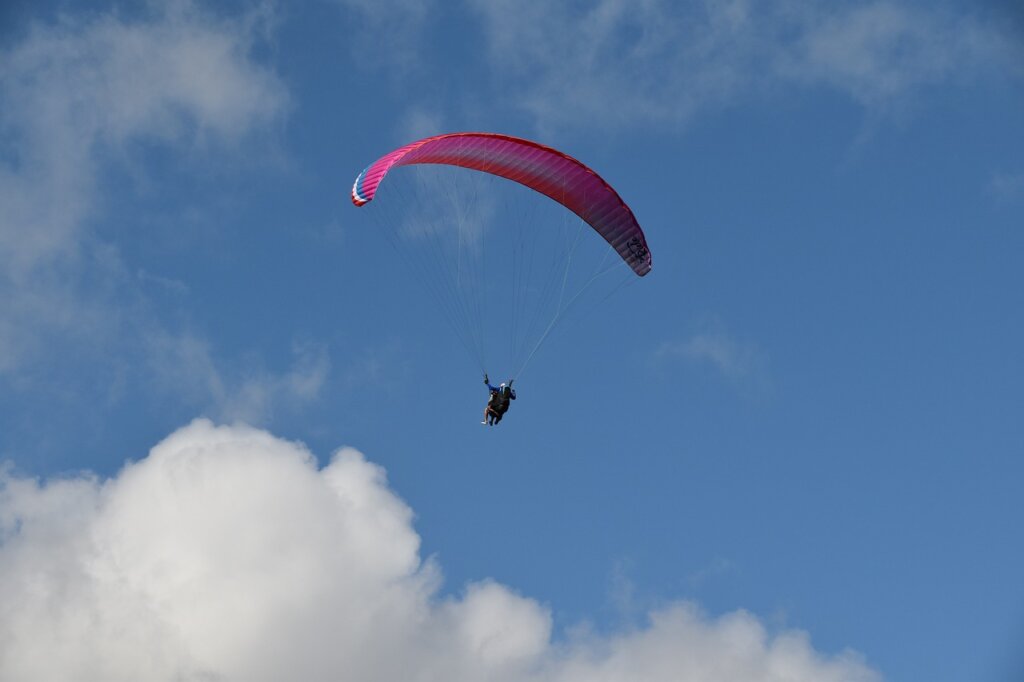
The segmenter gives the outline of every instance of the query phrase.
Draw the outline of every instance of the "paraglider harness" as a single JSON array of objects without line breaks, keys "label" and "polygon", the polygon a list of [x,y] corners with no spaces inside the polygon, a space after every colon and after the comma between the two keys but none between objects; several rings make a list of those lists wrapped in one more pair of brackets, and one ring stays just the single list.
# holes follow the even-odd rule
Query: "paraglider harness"
[{"label": "paraglider harness", "polygon": [[509,379],[508,383],[497,387],[490,385],[488,376],[485,372],[484,381],[490,392],[487,408],[487,414],[492,424],[497,424],[509,408],[511,400],[516,400],[516,394],[512,387],[513,379]]}]

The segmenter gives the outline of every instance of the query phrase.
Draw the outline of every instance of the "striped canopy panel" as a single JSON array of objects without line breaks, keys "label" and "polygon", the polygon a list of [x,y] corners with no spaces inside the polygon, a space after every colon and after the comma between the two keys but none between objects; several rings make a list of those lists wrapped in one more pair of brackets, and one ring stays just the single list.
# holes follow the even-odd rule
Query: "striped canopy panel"
[{"label": "striped canopy panel", "polygon": [[577,160],[552,148],[524,139],[492,133],[452,133],[419,140],[388,153],[373,163],[357,176],[352,191],[352,201],[359,207],[371,201],[385,176],[392,167],[417,164],[443,164],[473,169],[509,179],[541,193],[562,204],[582,219],[603,237],[638,275],[645,276],[651,269],[651,255],[644,235],[630,208],[625,204],[614,189],[592,170]]}]

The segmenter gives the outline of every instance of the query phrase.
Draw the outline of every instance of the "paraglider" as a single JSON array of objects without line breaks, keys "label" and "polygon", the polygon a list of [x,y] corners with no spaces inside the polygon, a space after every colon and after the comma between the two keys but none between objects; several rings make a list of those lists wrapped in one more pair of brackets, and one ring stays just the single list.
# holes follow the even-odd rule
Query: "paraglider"
[{"label": "paraglider", "polygon": [[501,382],[498,387],[492,386],[489,382],[489,377],[485,372],[484,379],[484,383],[487,387],[489,391],[489,399],[484,411],[484,420],[480,423],[493,426],[499,423],[504,415],[509,410],[511,400],[516,400],[517,396],[515,391],[512,387],[512,378],[507,383]]},{"label": "paraglider", "polygon": [[[412,142],[380,157],[359,173],[352,186],[351,199],[356,206],[365,206],[380,195],[383,181],[397,167],[422,167],[419,183],[407,192],[397,187],[388,202],[394,212],[382,211],[384,234],[433,296],[464,347],[483,371],[490,395],[483,423],[498,424],[516,396],[512,386],[561,320],[596,283],[610,282],[606,275],[616,270],[627,272],[630,280],[649,274],[653,263],[646,237],[631,209],[611,186],[589,167],[563,152],[529,140],[495,133],[465,132],[439,135]],[[496,207],[499,202],[479,199],[489,192],[465,187],[480,176],[507,179],[560,204],[559,217],[546,223],[524,215],[510,227],[497,224],[506,217]],[[509,346],[509,382],[491,386],[485,370],[496,346]],[[484,320],[487,311],[502,307],[495,294],[507,288],[507,328],[498,331]],[[596,249],[599,243],[583,236],[586,232],[598,234],[607,245],[600,249],[600,261],[590,270],[582,266],[584,247]],[[526,204],[531,211],[535,202],[520,194],[502,204],[515,212]],[[436,218],[429,209],[450,201],[449,214]],[[628,281],[611,286],[604,300]],[[501,276],[494,272],[499,266],[508,268]]]}]

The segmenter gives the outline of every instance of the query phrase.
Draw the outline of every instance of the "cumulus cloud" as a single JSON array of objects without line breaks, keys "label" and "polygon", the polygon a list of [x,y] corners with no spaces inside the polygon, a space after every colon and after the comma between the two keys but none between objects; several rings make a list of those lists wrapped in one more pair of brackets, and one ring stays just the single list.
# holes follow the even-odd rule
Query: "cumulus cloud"
[{"label": "cumulus cloud", "polygon": [[277,76],[251,59],[251,50],[263,23],[260,11],[232,19],[213,18],[185,2],[175,2],[151,15],[128,21],[115,14],[64,15],[56,23],[32,25],[23,38],[0,52],[0,206],[0,299],[0,373],[14,372],[29,362],[45,340],[60,339],[101,344],[117,338],[110,333],[125,323],[123,297],[140,294],[116,251],[96,233],[100,222],[107,233],[128,227],[105,220],[99,211],[104,164],[136,142],[154,142],[184,150],[236,143],[280,118],[287,107],[287,95]]},{"label": "cumulus cloud", "polygon": [[389,487],[384,471],[351,448],[340,449],[322,469],[307,448],[252,428],[197,421],[173,434],[108,481],[85,475],[49,481],[30,480],[0,469],[0,678],[24,680],[445,680],[515,680],[543,682],[675,680],[853,682],[880,679],[859,656],[849,651],[832,656],[815,651],[806,634],[796,631],[769,632],[755,616],[741,611],[710,619],[689,603],[669,604],[651,613],[644,626],[606,635],[580,632],[562,639],[554,635],[549,608],[490,579],[471,583],[457,596],[441,597],[439,567],[420,558],[412,511]]},{"label": "cumulus cloud", "polygon": [[667,0],[606,0],[585,4],[511,0],[469,0],[481,18],[487,38],[490,65],[513,103],[531,115],[541,127],[595,126],[609,128],[658,124],[668,126],[684,125],[695,115],[785,88],[826,87],[845,94],[873,113],[895,110],[924,87],[951,81],[970,82],[991,67],[1007,67],[1019,61],[1021,52],[1006,31],[980,19],[931,4],[919,5],[882,0],[865,3],[758,3],[748,0],[671,2]]}]

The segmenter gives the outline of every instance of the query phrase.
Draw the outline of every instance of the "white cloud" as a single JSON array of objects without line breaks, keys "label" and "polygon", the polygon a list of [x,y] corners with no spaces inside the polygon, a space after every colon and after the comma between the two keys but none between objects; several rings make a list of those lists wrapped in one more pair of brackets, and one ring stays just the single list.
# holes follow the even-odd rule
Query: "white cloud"
[{"label": "white cloud", "polygon": [[866,3],[757,3],[749,0],[672,2],[668,0],[602,0],[586,5],[513,0],[471,0],[483,23],[491,68],[504,91],[497,94],[503,106],[511,104],[531,114],[541,128],[590,126],[606,128],[685,125],[693,116],[792,86],[827,87],[847,95],[874,113],[898,108],[923,87],[950,81],[970,82],[990,67],[1011,66],[1022,54],[1004,31],[969,15],[956,14],[940,6],[911,4],[885,0]]},{"label": "white cloud", "polygon": [[687,577],[687,582],[692,586],[696,587],[712,579],[720,577],[736,571],[738,566],[732,561],[723,557],[716,557],[706,565],[691,573]]},{"label": "white cloud", "polygon": [[607,635],[584,634],[554,641],[551,615],[544,605],[490,579],[470,584],[459,597],[440,597],[438,567],[419,558],[419,537],[411,526],[412,510],[388,487],[384,471],[350,448],[340,449],[323,469],[302,445],[277,439],[264,431],[197,421],[166,438],[145,457],[106,481],[88,475],[39,483],[0,469],[0,678],[24,680],[328,680],[515,680],[543,682],[672,680],[853,682],[879,679],[860,657],[848,651],[832,657],[816,652],[801,631],[768,632],[755,616],[741,611],[710,619],[688,604],[671,604],[651,613],[646,625]]},{"label": "white cloud", "polygon": [[145,337],[145,350],[150,363],[149,371],[156,381],[154,388],[173,395],[217,418],[266,424],[279,409],[295,410],[314,401],[319,397],[331,371],[331,359],[325,345],[309,343],[292,345],[292,366],[283,372],[269,371],[262,366],[255,357],[238,366],[217,360],[207,341],[201,337],[186,333],[171,334],[157,329]]},{"label": "white cloud", "polygon": [[418,75],[422,60],[422,31],[427,21],[435,12],[434,3],[429,0],[336,0],[338,4],[352,12],[350,46],[353,59],[365,68],[378,71],[384,75],[398,80]]},{"label": "white cloud", "polygon": [[3,143],[0,153],[0,289],[0,374],[33,386],[23,378],[48,375],[41,381],[64,385],[77,379],[51,367],[54,355],[71,355],[93,371],[152,384],[217,417],[262,422],[283,405],[301,405],[317,397],[331,366],[325,347],[297,349],[291,369],[265,370],[256,359],[244,367],[217,361],[203,335],[172,330],[156,316],[151,294],[189,295],[188,283],[146,272],[125,262],[115,245],[126,231],[140,228],[102,210],[111,165],[130,161],[138,144],[171,147],[178,156],[253,153],[252,139],[284,118],[289,94],[276,75],[251,55],[271,20],[264,6],[227,19],[210,14],[185,1],[154,5],[153,12],[129,21],[116,13],[63,15],[56,23],[34,25],[23,38],[0,55],[0,127]]},{"label": "white cloud", "polygon": [[1011,203],[1024,197],[1024,173],[997,173],[992,176],[988,188],[989,194],[998,201],[1007,203]]},{"label": "white cloud", "polygon": [[126,306],[117,297],[141,295],[116,252],[99,239],[92,227],[104,220],[106,233],[125,228],[97,211],[104,188],[102,174],[106,159],[123,155],[135,143],[153,141],[183,151],[235,144],[280,119],[287,105],[287,94],[275,75],[254,61],[249,53],[260,30],[263,14],[257,11],[236,19],[219,19],[195,9],[189,2],[174,2],[153,16],[128,22],[115,14],[67,15],[55,23],[33,25],[24,38],[0,53],[0,140],[0,278],[0,372],[10,373],[26,365],[50,339],[90,340],[97,345],[114,342],[124,330]]},{"label": "white cloud", "polygon": [[190,287],[184,282],[180,280],[166,277],[146,271],[145,269],[139,268],[136,273],[136,277],[139,282],[143,284],[151,284],[167,293],[177,295],[187,295],[190,291]]},{"label": "white cloud", "polygon": [[2,167],[0,189],[8,199],[19,199],[0,225],[5,265],[20,273],[63,251],[74,250],[92,202],[90,196],[98,183],[97,152],[146,138],[187,145],[240,138],[280,117],[286,104],[286,94],[276,77],[249,58],[254,29],[249,21],[219,22],[180,3],[171,5],[166,14],[144,22],[125,22],[113,15],[83,20],[65,19],[56,25],[35,26],[26,39],[3,53],[0,84],[5,103],[0,120],[11,144]]},{"label": "white cloud", "polygon": [[768,681],[777,682],[803,680],[855,682],[881,679],[856,655],[848,651],[834,658],[826,658],[814,652],[805,633],[790,631],[771,637],[757,618],[741,610],[715,619],[706,619],[693,605],[677,604],[651,614],[648,627],[589,644],[571,652],[561,666],[557,679],[567,682],[607,682],[633,680]]},{"label": "white cloud", "polygon": [[682,342],[666,342],[658,350],[656,354],[659,358],[667,358],[678,357],[697,364],[710,364],[730,379],[738,380],[763,374],[765,362],[762,354],[754,345],[738,341],[726,333],[719,331],[697,333]]},{"label": "white cloud", "polygon": [[425,108],[413,108],[405,111],[397,127],[398,138],[402,140],[415,140],[448,132],[443,117],[439,112]]},{"label": "white cloud", "polygon": [[902,99],[923,87],[946,82],[966,82],[983,73],[984,66],[1011,62],[1011,53],[1005,37],[993,26],[987,26],[969,16],[956,15],[940,6],[917,8],[910,4],[879,0],[871,3],[855,4],[839,12],[810,12],[801,20],[799,36],[792,47],[781,52],[777,66],[779,76],[814,85],[826,85],[849,95],[869,109],[885,110],[899,104]]},{"label": "white cloud", "polygon": [[756,37],[756,26],[744,4],[735,2],[680,5],[655,1],[632,3],[619,0],[603,0],[584,9],[574,9],[563,3],[497,1],[473,3],[482,16],[493,69],[501,74],[513,103],[531,113],[541,127],[586,125],[611,127],[687,121],[699,107],[722,100],[744,83],[753,45],[745,44]]}]

